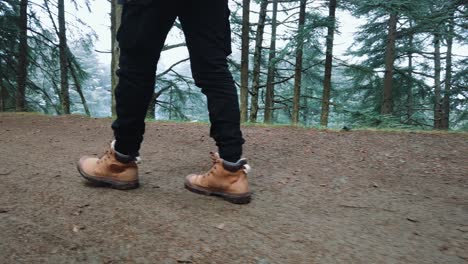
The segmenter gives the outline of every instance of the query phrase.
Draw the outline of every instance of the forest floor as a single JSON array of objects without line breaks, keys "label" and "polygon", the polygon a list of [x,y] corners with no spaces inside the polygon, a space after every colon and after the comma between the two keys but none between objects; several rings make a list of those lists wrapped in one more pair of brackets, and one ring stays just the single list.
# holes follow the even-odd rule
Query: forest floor
[{"label": "forest floor", "polygon": [[154,122],[148,123],[144,146],[141,151],[143,162],[140,167],[141,188],[129,192],[89,186],[76,171],[76,162],[82,154],[100,154],[112,137],[109,119],[96,119],[79,116],[52,117],[29,114],[0,114],[0,263],[257,263],[468,263],[468,133],[356,131],[347,132],[284,127],[247,126],[243,128],[246,140],[245,154],[254,170],[249,179],[254,194],[253,201],[247,205],[235,205],[216,198],[194,194],[183,189],[184,176],[192,172],[202,172],[210,167],[208,153],[215,146],[208,136],[208,124]]}]

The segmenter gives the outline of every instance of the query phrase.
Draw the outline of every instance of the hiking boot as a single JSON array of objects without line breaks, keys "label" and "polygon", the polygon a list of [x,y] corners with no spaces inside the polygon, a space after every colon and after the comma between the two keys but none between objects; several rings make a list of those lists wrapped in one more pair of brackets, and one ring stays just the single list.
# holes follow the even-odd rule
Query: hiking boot
[{"label": "hiking boot", "polygon": [[239,204],[245,204],[250,202],[251,198],[251,194],[248,186],[247,175],[250,171],[250,167],[247,163],[247,159],[241,159],[235,163],[229,162],[221,159],[218,153],[214,153],[210,153],[213,163],[212,167],[206,174],[192,174],[187,176],[185,182],[185,188],[193,192],[200,194],[218,196],[232,203]]},{"label": "hiking boot", "polygon": [[115,139],[111,144],[111,147],[99,158],[85,156],[80,159],[77,166],[79,173],[80,171],[80,175],[94,184],[100,185],[122,190],[133,189],[139,187],[138,172],[137,162],[139,158],[134,158],[134,157],[122,154],[114,150]]}]

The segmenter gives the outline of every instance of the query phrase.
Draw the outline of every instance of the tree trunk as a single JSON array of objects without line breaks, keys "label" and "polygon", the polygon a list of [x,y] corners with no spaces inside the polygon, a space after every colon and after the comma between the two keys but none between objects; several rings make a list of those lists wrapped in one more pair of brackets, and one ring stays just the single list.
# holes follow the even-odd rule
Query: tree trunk
[{"label": "tree trunk", "polygon": [[156,93],[153,93],[152,97],[150,101],[146,116],[147,118],[155,120],[155,112],[157,99],[158,97]]},{"label": "tree trunk", "polygon": [[269,59],[267,79],[265,100],[264,121],[266,123],[271,124],[273,115],[274,107],[274,85],[276,62],[275,64],[276,42],[277,16],[278,0],[273,0],[273,5],[271,27],[272,28],[269,55]]},{"label": "tree trunk", "polygon": [[260,10],[258,24],[257,28],[256,37],[254,56],[254,63],[252,89],[251,105],[250,116],[250,122],[255,123],[257,118],[258,110],[258,103],[260,80],[260,73],[262,53],[262,46],[265,21],[268,3],[268,0],[262,0],[260,6]]},{"label": "tree trunk", "polygon": [[[74,81],[77,92],[79,94],[85,113],[87,116],[91,116],[84,94],[82,90],[81,85],[76,75],[75,69],[72,67],[70,67],[70,72]],[[68,58],[68,62],[70,66],[72,65],[70,60]]]},{"label": "tree trunk", "polygon": [[442,129],[442,110],[441,87],[441,66],[440,43],[440,36],[437,32],[434,36],[434,78],[435,82],[434,91],[434,129]]},{"label": "tree trunk", "polygon": [[[407,54],[408,56],[408,73],[407,102],[407,121],[410,125],[411,119],[413,115],[413,107],[414,103],[413,92],[413,78],[412,74],[413,68],[413,34],[411,33],[409,37],[409,50]],[[410,28],[414,27],[413,26],[413,24],[411,20],[410,22]]]},{"label": "tree trunk", "polygon": [[306,7],[306,0],[300,0],[299,22],[298,29],[296,57],[294,91],[293,103],[292,124],[297,126],[299,119],[300,98],[301,90],[302,66],[303,49],[304,39],[304,30]]},{"label": "tree trunk", "polygon": [[307,98],[308,92],[306,91],[302,92],[305,93],[305,96],[302,97],[303,113],[302,118],[304,127],[308,125],[309,116],[309,112],[308,97]]},{"label": "tree trunk", "polygon": [[16,111],[26,111],[25,95],[26,89],[27,72],[28,64],[28,54],[27,31],[27,24],[28,20],[27,16],[28,0],[20,0],[20,14],[18,26],[19,30],[19,39],[18,62],[17,84],[16,99]]},{"label": "tree trunk", "polygon": [[321,114],[321,121],[320,119],[321,126],[328,127],[329,107],[330,103],[331,83],[332,70],[333,54],[333,49],[335,26],[335,15],[337,3],[336,0],[329,0],[329,6],[328,29],[326,43],[326,55],[325,68],[323,88],[322,105]]},{"label": "tree trunk", "polygon": [[385,56],[385,72],[384,79],[383,96],[383,100],[381,108],[381,114],[392,114],[393,110],[393,97],[392,93],[393,85],[393,74],[394,70],[395,50],[397,22],[398,20],[396,13],[392,12],[389,19],[388,24],[388,33],[386,45]]},{"label": "tree trunk", "polygon": [[3,81],[0,75],[0,112],[4,112],[6,107],[5,108],[5,103],[6,99],[5,92],[6,89],[4,88]]},{"label": "tree trunk", "polygon": [[61,82],[60,86],[62,110],[63,114],[70,114],[70,101],[69,94],[68,71],[67,46],[66,29],[65,22],[65,13],[64,0],[58,0],[58,13],[59,35],[59,46],[60,68],[60,72]]},{"label": "tree trunk", "polygon": [[443,102],[442,109],[442,116],[441,129],[449,129],[450,105],[451,88],[452,82],[452,50],[453,46],[454,26],[454,10],[452,10],[449,16],[449,20],[447,42],[446,66],[445,71],[445,85]]},{"label": "tree trunk", "polygon": [[241,61],[241,74],[240,97],[240,104],[241,122],[247,122],[248,106],[248,94],[249,72],[249,40],[250,42],[249,36],[250,26],[249,22],[250,12],[250,0],[243,0],[242,34]]},{"label": "tree trunk", "polygon": [[[170,89],[172,89],[173,84],[171,84],[167,86],[163,88],[162,88],[157,92],[153,93],[152,98],[149,104],[149,107],[147,113],[147,118],[155,119],[155,112],[157,100],[164,92]],[[172,99],[171,100],[172,102]]]},{"label": "tree trunk", "polygon": [[111,0],[111,49],[112,53],[111,66],[111,110],[112,116],[116,116],[115,90],[118,83],[118,77],[116,73],[119,66],[119,62],[120,50],[116,37],[118,28],[120,27],[121,22],[122,6],[117,3],[117,0]]}]

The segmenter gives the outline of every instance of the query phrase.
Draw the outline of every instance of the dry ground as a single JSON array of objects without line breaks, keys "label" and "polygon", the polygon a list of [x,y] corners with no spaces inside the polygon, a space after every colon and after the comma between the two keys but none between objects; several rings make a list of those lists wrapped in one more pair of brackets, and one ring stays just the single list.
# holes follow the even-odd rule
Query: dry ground
[{"label": "dry ground", "polygon": [[208,153],[214,146],[208,135],[208,125],[176,123],[149,123],[142,152],[143,162],[140,167],[142,187],[131,191],[121,191],[89,186],[77,175],[76,162],[81,154],[99,154],[112,136],[109,119],[93,119],[77,116],[51,117],[27,114],[0,114],[0,263],[258,263],[468,263],[468,134],[351,131],[341,132],[283,127],[245,127],[245,154],[254,170],[249,181],[255,194],[251,204],[242,206],[230,204],[216,198],[196,195],[183,189],[183,177],[192,172],[200,172],[210,167]]}]

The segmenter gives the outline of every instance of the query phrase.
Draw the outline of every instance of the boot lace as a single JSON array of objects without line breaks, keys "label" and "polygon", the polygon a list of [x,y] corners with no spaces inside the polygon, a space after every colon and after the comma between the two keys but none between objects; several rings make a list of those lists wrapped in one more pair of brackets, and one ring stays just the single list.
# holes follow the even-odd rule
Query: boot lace
[{"label": "boot lace", "polygon": [[99,158],[97,162],[98,164],[103,162],[103,161],[107,160],[111,158],[112,153],[108,146],[107,146],[104,152],[100,157],[99,155]]}]

